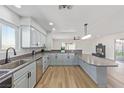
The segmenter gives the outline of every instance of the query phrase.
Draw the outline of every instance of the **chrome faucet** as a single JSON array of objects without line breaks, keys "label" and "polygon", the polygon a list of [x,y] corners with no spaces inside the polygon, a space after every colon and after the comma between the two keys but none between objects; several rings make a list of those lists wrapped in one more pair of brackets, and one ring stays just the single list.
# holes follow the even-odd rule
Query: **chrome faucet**
[{"label": "chrome faucet", "polygon": [[14,55],[16,55],[16,52],[14,48],[13,47],[9,47],[6,51],[6,55],[5,64],[9,62],[8,57],[8,52],[11,48],[14,52]]}]

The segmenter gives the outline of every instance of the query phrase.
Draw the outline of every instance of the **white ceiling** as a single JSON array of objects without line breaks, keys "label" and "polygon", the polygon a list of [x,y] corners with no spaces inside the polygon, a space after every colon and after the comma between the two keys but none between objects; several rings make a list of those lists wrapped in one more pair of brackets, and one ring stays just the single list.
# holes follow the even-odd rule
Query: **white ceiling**
[{"label": "white ceiling", "polygon": [[[6,6],[16,13],[21,16],[29,16],[36,20],[45,30],[52,30],[52,27],[56,27],[56,31],[52,31],[54,39],[55,38],[60,38],[58,39],[64,38],[69,39],[74,37],[75,36],[82,36],[84,32],[82,31],[84,31],[83,27],[84,23],[88,23],[88,33],[91,33],[94,37],[106,35],[118,32],[124,31],[124,6],[92,6],[80,5],[82,6],[77,5],[73,5],[73,8],[70,10],[65,10],[67,9],[61,10],[59,10],[57,5],[25,5],[20,9],[16,8],[13,6]],[[52,26],[49,26],[49,22],[53,22],[55,24]]]}]

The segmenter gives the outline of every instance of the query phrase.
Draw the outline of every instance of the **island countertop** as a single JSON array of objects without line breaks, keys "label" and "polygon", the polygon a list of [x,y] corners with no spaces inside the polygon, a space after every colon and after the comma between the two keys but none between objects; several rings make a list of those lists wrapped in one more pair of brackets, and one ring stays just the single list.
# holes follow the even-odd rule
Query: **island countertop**
[{"label": "island countertop", "polygon": [[80,57],[79,58],[82,60],[84,60],[82,61],[87,63],[87,64],[96,66],[101,67],[116,67],[119,65],[113,60],[112,60],[104,58],[97,57],[89,54],[82,54],[78,56]]}]

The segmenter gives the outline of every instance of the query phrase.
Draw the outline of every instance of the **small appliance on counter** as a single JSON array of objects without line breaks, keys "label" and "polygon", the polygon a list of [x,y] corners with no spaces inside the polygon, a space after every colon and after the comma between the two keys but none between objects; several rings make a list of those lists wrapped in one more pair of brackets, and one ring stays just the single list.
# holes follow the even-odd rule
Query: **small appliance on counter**
[{"label": "small appliance on counter", "polygon": [[61,52],[64,53],[65,53],[65,47],[61,47]]},{"label": "small appliance on counter", "polygon": [[44,52],[45,50],[46,49],[41,49],[41,52]]},{"label": "small appliance on counter", "polygon": [[101,44],[103,43],[98,43],[98,45],[96,45],[96,53],[92,53],[92,55],[99,57],[105,58],[105,45]]}]

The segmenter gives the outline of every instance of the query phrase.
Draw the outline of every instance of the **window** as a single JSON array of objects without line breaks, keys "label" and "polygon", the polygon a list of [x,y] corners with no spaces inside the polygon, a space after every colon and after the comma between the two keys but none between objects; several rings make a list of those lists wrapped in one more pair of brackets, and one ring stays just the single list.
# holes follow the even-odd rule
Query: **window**
[{"label": "window", "polygon": [[75,44],[73,43],[65,43],[63,41],[61,47],[65,48],[67,50],[75,50]]},{"label": "window", "polygon": [[19,40],[15,38],[17,38],[16,33],[17,35],[16,31],[17,33],[16,29],[17,31],[17,27],[7,22],[1,21],[0,22],[0,48],[1,50],[5,50],[10,47],[16,48],[16,44],[17,46],[16,41],[17,40]]},{"label": "window", "polygon": [[115,57],[117,61],[124,61],[124,39],[117,39],[115,42]]}]

